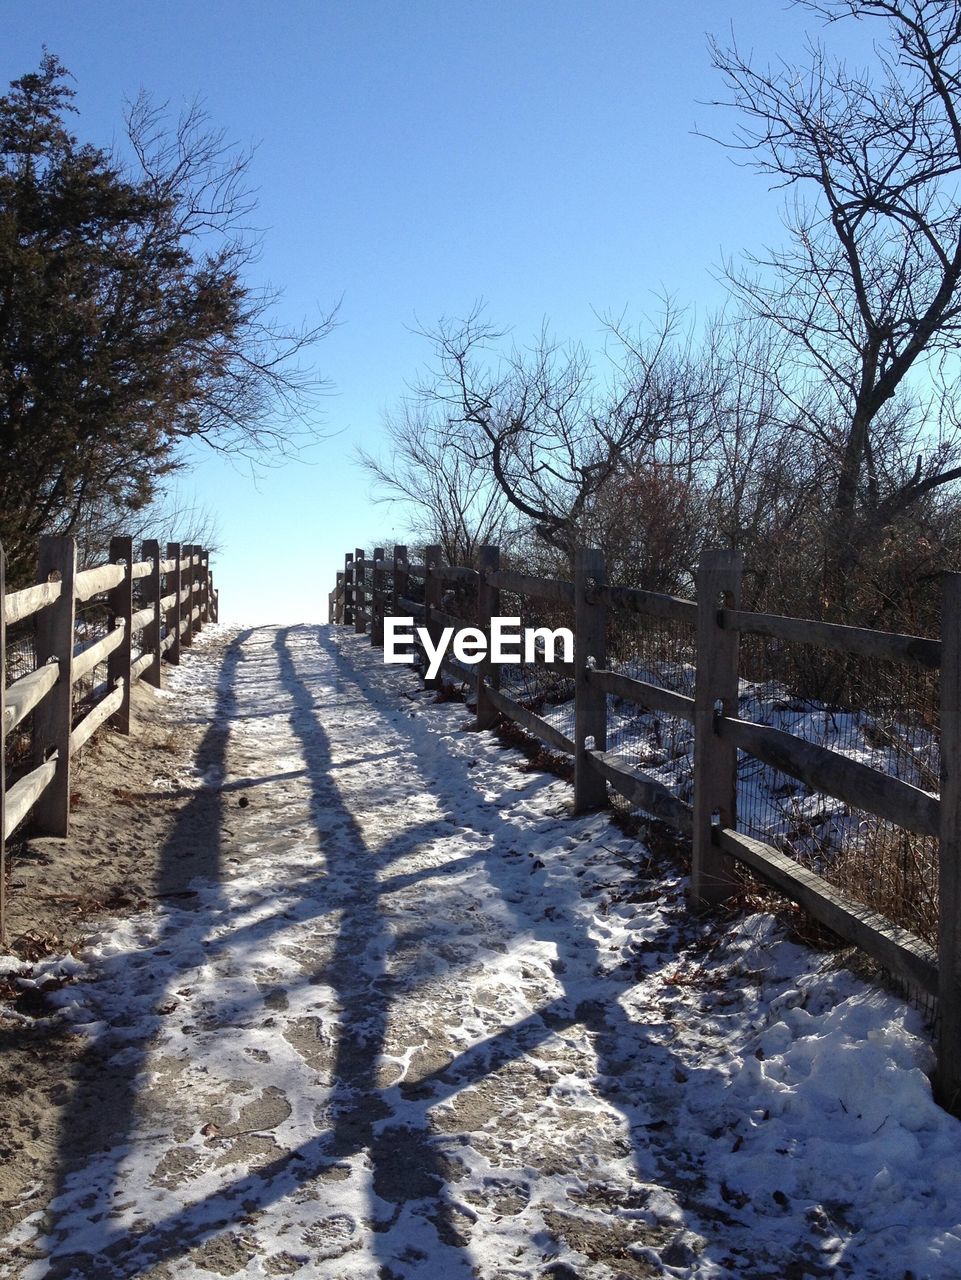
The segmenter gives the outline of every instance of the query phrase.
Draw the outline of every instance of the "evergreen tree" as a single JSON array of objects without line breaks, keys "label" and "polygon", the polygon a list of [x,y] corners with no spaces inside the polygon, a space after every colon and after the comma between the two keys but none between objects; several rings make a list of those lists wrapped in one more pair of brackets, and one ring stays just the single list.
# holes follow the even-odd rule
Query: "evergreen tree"
[{"label": "evergreen tree", "polygon": [[297,362],[301,354],[331,328],[332,316],[312,330],[284,331],[269,323],[272,295],[250,289],[242,277],[255,249],[242,227],[253,205],[242,185],[248,158],[232,152],[199,109],[191,109],[169,130],[161,113],[141,98],[126,118],[136,168],[76,139],[65,123],[75,109],[65,67],[48,53],[38,71],[16,80],[0,102],[0,531],[14,580],[29,575],[35,539],[42,532],[73,532],[91,504],[114,503],[120,512],[140,508],[151,499],[160,480],[178,465],[178,444],[186,438],[203,438],[215,447],[255,454],[289,444],[306,417],[317,380]]}]

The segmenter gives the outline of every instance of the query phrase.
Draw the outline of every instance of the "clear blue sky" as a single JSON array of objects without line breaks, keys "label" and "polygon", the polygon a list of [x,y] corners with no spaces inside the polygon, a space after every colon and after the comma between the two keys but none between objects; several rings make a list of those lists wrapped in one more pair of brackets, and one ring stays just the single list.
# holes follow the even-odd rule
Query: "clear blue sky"
[{"label": "clear blue sky", "polygon": [[310,463],[291,464],[258,480],[218,459],[205,457],[185,484],[218,517],[224,546],[216,564],[226,621],[300,621],[326,617],[326,596],[345,550],[374,537],[403,540],[404,512],[373,505],[367,479],[349,459],[354,441],[377,447],[383,412],[397,401],[429,353],[411,328],[465,313],[482,297],[491,318],[525,340],[547,319],[557,336],[596,340],[596,312],[623,311],[634,322],[653,309],[655,291],[666,289],[702,314],[722,300],[713,274],[722,258],[780,239],[779,197],[719,147],[694,134],[695,125],[724,135],[731,121],[705,103],[722,92],[706,48],[706,32],[728,33],[763,56],[799,57],[807,16],[775,0],[658,4],[636,0],[394,0],[285,0],[284,4],[249,0],[168,0],[151,6],[116,0],[9,0],[4,7],[0,70],[4,83],[37,67],[44,43],[76,76],[79,136],[103,145],[120,136],[123,99],[144,90],[175,108],[201,94],[211,117],[239,144],[257,146],[251,172],[266,240],[257,272],[285,291],[278,315],[291,323],[314,318],[342,297],[341,326],[317,350],[318,365],[334,386],[323,412],[331,438],[312,451]]}]

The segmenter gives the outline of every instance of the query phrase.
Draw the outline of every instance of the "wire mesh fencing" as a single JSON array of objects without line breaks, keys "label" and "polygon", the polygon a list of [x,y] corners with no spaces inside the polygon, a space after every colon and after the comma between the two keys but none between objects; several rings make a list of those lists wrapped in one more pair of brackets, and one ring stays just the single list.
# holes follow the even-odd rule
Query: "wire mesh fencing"
[{"label": "wire mesh fencing", "polygon": [[509,647],[521,660],[503,665],[500,669],[500,686],[502,691],[573,741],[575,732],[574,705],[573,652],[567,652],[562,632],[574,633],[574,605],[549,601],[515,592],[501,591],[499,616],[513,620],[510,632],[518,631],[521,641]]},{"label": "wire mesh fencing", "polygon": [[[657,617],[626,609],[610,609],[607,618],[607,661],[609,668],[623,675],[688,696],[694,693],[696,650],[694,625],[681,620]],[[643,773],[667,787],[678,799],[690,804],[693,792],[693,727],[687,720],[647,709],[623,697],[607,693],[607,749],[629,767]]]},{"label": "wire mesh fencing", "polygon": [[[938,671],[919,665],[834,652],[798,642],[742,635],[740,716],[791,734],[827,748],[923,790],[937,794],[940,783],[940,707]],[[850,896],[935,946],[938,934],[938,837],[921,835],[827,795],[740,752],[739,757],[738,828],[773,845]]]}]

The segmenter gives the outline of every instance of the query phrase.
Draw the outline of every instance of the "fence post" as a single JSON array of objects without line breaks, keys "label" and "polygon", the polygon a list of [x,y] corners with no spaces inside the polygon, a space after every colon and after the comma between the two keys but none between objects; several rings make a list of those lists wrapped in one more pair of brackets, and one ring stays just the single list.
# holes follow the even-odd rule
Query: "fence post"
[{"label": "fence post", "polygon": [[[393,550],[393,573],[391,591],[391,602],[390,611],[393,616],[400,616],[406,612],[399,601],[409,598],[409,573],[408,550],[406,545],[395,544]],[[410,652],[409,646],[406,651]]]},{"label": "fence post", "polygon": [[383,564],[385,551],[383,547],[374,549],[373,556],[373,565],[371,581],[372,598],[371,621],[371,644],[383,646],[384,640],[384,601],[383,597],[384,571]]},{"label": "fence post", "polygon": [[958,1115],[961,1104],[961,573],[944,573],[942,590],[942,651],[940,697],[941,745],[939,873],[939,1016],[935,1092],[941,1105]]},{"label": "fence post", "polygon": [[200,620],[201,626],[210,623],[210,581],[209,550],[205,548],[201,552],[201,581],[200,604],[201,611]]},{"label": "fence post", "polygon": [[166,543],[166,559],[175,561],[175,568],[165,576],[166,592],[175,596],[175,601],[166,614],[165,624],[168,637],[173,637],[166,653],[167,661],[173,665],[179,665],[181,654],[180,631],[180,612],[181,572],[180,565],[181,543]]},{"label": "fence post", "polygon": [[215,586],[214,573],[210,571],[208,577],[209,605],[209,612],[210,620],[214,623],[219,623],[219,593]]},{"label": "fence post", "polygon": [[180,605],[180,624],[183,628],[183,634],[180,638],[180,645],[185,649],[189,649],[193,643],[193,624],[191,620],[191,613],[193,606],[193,554],[196,548],[190,543],[184,543],[182,549],[183,557],[187,562],[187,567],[180,576],[180,592],[184,597]]},{"label": "fence post", "polygon": [[589,682],[590,667],[603,668],[606,664],[606,606],[589,600],[589,591],[605,586],[605,560],[602,550],[591,548],[576,548],[575,553],[575,769],[574,801],[575,813],[605,806],[608,801],[606,780],[591,764],[586,754],[587,749],[606,750],[607,695]]},{"label": "fence post", "polygon": [[329,613],[329,623],[334,624],[338,623],[342,620],[343,608],[343,594],[345,587],[345,576],[344,571],[336,571],[335,587]]},{"label": "fence post", "polygon": [[[432,621],[433,608],[440,609],[443,583],[434,570],[442,564],[442,547],[438,544],[431,544],[425,550],[425,625],[434,643],[439,639],[440,627]],[[425,688],[438,689],[443,687],[443,678],[441,672],[434,678],[429,680],[425,679]]]},{"label": "fence post", "polygon": [[394,565],[391,598],[391,611],[395,616],[401,613],[400,599],[409,597],[408,547],[404,545],[395,544],[393,549]]},{"label": "fence post", "polygon": [[6,737],[5,718],[6,658],[5,587],[5,553],[0,542],[0,948],[6,945],[6,862],[5,855],[6,825],[5,802],[6,787],[5,768],[5,741]]},{"label": "fence post", "polygon": [[180,623],[183,627],[183,639],[179,642],[188,650],[193,643],[193,623],[191,619],[191,612],[193,608],[193,553],[195,549],[192,543],[184,543],[183,556],[187,563],[187,568],[183,572],[182,580],[184,600],[180,611]]},{"label": "fence post", "polygon": [[54,749],[58,756],[55,776],[38,800],[33,813],[36,830],[41,834],[62,837],[68,835],[70,788],[70,738],[72,726],[73,658],[75,623],[76,544],[72,537],[41,536],[39,546],[38,582],[47,582],[58,574],[62,592],[54,603],[39,611],[36,623],[36,654],[38,667],[56,659],[59,664],[59,679],[33,713],[33,757],[35,766],[43,763]]},{"label": "fence post", "polygon": [[108,684],[113,689],[121,679],[124,693],[122,705],[110,719],[111,726],[124,735],[129,734],[130,716],[132,635],[131,630],[133,582],[130,571],[133,562],[132,539],[128,537],[112,537],[109,550],[110,562],[117,564],[123,562],[127,566],[123,580],[108,593],[107,601],[112,627],[123,626],[124,634],[121,644],[108,656]]},{"label": "fence post", "polygon": [[348,552],[345,556],[344,583],[344,597],[342,623],[348,626],[353,625],[353,582],[354,578],[353,561],[353,554]]},{"label": "fence post", "polygon": [[487,695],[488,687],[500,688],[500,667],[490,661],[490,641],[491,619],[500,613],[500,591],[488,581],[487,574],[498,571],[500,564],[500,549],[498,545],[484,545],[479,548],[478,568],[479,572],[477,599],[477,626],[487,634],[488,647],[486,657],[477,665],[476,682],[476,728],[480,730],[490,728],[496,720],[498,714]]},{"label": "fence post", "polygon": [[190,613],[197,609],[197,617],[192,621],[191,629],[196,635],[202,631],[202,610],[201,606],[202,594],[202,547],[198,544],[193,544],[192,549],[193,564],[191,572],[191,586]]},{"label": "fence post", "polygon": [[187,562],[182,579],[185,596],[182,615],[183,627],[182,646],[191,647],[193,643],[194,624],[191,617],[193,605],[195,572],[194,559],[196,548],[194,544],[185,544],[183,548]]},{"label": "fence post", "polygon": [[142,640],[144,653],[150,652],[152,660],[150,664],[142,674],[142,679],[148,684],[156,688],[161,688],[161,594],[160,549],[158,540],[152,539],[143,542],[141,551],[142,559],[152,561],[151,571],[146,580],[147,584],[148,597],[145,604],[153,604],[153,620],[144,626]]},{"label": "fence post", "polygon": [[204,550],[199,543],[196,547],[197,561],[195,573],[196,595],[195,603],[198,610],[196,622],[196,629],[199,634],[202,630],[204,619]]},{"label": "fence post", "polygon": [[716,733],[716,715],[737,716],[739,632],[720,627],[718,615],[722,607],[739,608],[743,559],[740,553],[726,549],[704,549],[696,573],[697,620],[694,725],[694,798],[691,896],[694,903],[703,906],[714,905],[729,897],[736,884],[729,861],[714,841],[714,824],[736,830],[737,749]]},{"label": "fence post", "polygon": [[366,629],[365,576],[366,565],[364,549],[356,548],[354,558],[354,625],[355,633],[364,633]]}]

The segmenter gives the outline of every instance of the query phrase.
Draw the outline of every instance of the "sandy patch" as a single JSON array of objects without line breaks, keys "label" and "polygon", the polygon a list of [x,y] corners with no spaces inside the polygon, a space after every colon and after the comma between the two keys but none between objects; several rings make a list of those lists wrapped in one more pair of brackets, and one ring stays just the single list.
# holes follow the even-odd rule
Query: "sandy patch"
[{"label": "sandy patch", "polygon": [[[80,951],[86,939],[118,913],[150,906],[168,896],[188,895],[187,884],[198,869],[207,835],[205,824],[217,810],[196,804],[200,750],[207,726],[178,719],[173,702],[141,683],[133,691],[130,736],[105,730],[95,737],[75,762],[72,783],[71,833],[67,840],[34,839],[8,850],[7,950],[20,959],[19,972],[29,973],[37,959]],[[116,1099],[115,1082],[124,1074],[92,1049],[89,1039],[47,1019],[48,1009],[40,998],[10,1016],[11,1004],[0,1005],[0,1100],[5,1118],[0,1134],[0,1231],[21,1218],[24,1197],[44,1203],[60,1160],[59,1123],[69,1103],[72,1123],[86,1125],[90,1134],[81,1146],[109,1145]],[[204,647],[212,659],[230,637],[212,630],[204,635]],[[79,1096],[86,1100],[81,1117],[75,1104]]]}]

